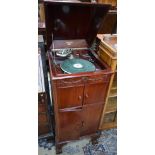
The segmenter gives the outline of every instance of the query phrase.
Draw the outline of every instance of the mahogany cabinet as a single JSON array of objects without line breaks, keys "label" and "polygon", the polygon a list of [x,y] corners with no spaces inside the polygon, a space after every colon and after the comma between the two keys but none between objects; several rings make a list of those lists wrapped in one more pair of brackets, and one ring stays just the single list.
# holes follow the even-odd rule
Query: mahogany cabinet
[{"label": "mahogany cabinet", "polygon": [[[69,77],[65,79],[64,78],[62,79],[52,80],[52,93],[53,97],[55,114],[56,128],[55,130],[56,134],[56,149],[58,149],[60,145],[72,140],[76,140],[83,136],[94,134],[98,130],[101,116],[103,107],[104,107],[107,91],[111,74],[102,74],[93,76],[91,73],[90,76],[73,77]],[[55,77],[51,77],[52,79]],[[50,58],[49,61],[51,61]],[[51,71],[52,73],[52,68]]]},{"label": "mahogany cabinet", "polygon": [[[94,41],[98,31],[104,18],[110,8],[110,5],[99,4],[97,3],[79,2],[81,1],[76,2],[66,1],[68,2],[48,1],[48,0],[44,2],[45,8],[45,13],[46,35],[49,65],[51,82],[51,94],[53,102],[55,119],[55,133],[56,151],[57,153],[61,152],[62,145],[69,141],[78,139],[81,137],[94,134],[98,131],[102,110],[104,106],[110,79],[112,72],[109,66],[100,59],[96,52],[92,49],[92,45]],[[82,59],[92,63],[95,69],[96,70],[90,71],[86,71],[74,73],[73,72],[69,73],[65,72],[61,67],[62,63],[66,60],[70,59],[70,57],[61,57],[57,54],[62,51],[66,50],[66,49],[71,51],[72,59]]]}]

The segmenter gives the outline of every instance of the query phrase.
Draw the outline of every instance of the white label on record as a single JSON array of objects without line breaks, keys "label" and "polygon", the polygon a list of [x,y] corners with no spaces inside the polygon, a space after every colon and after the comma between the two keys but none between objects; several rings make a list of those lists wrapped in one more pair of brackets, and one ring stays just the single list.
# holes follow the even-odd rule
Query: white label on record
[{"label": "white label on record", "polygon": [[73,67],[76,68],[82,68],[84,66],[82,64],[78,63],[77,64],[73,64]]}]

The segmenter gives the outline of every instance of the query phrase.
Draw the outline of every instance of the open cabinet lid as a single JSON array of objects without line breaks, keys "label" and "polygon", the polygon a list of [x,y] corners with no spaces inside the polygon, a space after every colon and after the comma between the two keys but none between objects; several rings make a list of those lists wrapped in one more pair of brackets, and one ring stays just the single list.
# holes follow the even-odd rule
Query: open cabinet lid
[{"label": "open cabinet lid", "polygon": [[[73,45],[75,46],[82,46],[79,44],[81,44],[87,48],[90,47],[94,40],[105,16],[110,8],[110,5],[106,4],[101,4],[84,2],[76,1],[72,2],[68,1],[56,1],[46,0],[44,1],[45,7],[46,31],[47,49],[50,49],[53,40],[56,40],[58,44],[64,40],[68,40],[68,44],[71,48],[72,46],[70,40],[71,40],[79,41]],[[62,48],[64,47],[59,47]]]}]

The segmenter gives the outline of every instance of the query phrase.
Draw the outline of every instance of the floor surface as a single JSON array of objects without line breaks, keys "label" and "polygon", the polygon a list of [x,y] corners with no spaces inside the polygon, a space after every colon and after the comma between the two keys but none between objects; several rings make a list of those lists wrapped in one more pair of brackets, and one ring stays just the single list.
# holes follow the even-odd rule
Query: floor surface
[{"label": "floor surface", "polygon": [[[94,145],[92,145],[91,140],[88,138],[83,139],[73,142],[67,144],[63,146],[62,150],[62,154],[58,154],[61,155],[117,155],[117,130],[116,128],[114,129],[106,130],[102,131],[100,138],[98,138],[98,143]],[[38,155],[56,155],[54,143],[50,142],[47,142],[46,138],[38,141],[39,146],[38,149]]]}]

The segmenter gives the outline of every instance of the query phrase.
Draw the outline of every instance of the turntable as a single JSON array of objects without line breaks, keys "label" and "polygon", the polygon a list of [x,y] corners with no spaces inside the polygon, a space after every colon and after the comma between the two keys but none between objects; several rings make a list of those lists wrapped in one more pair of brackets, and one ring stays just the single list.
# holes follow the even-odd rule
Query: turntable
[{"label": "turntable", "polygon": [[68,59],[63,62],[60,66],[61,69],[65,72],[70,74],[72,73],[87,72],[95,71],[95,68],[94,64],[86,60],[82,59],[78,59],[72,58],[74,59]]},{"label": "turntable", "polygon": [[[82,136],[92,134],[98,130],[98,126],[100,121],[100,117],[103,109],[111,75],[112,73],[110,67],[99,58],[96,51],[91,48],[100,27],[104,18],[110,7],[110,5],[104,4],[92,3],[76,1],[77,2],[58,2],[48,0],[44,2],[45,6],[46,28],[46,34],[48,54],[49,65],[50,69],[51,87],[52,92],[55,115],[56,129],[56,149],[57,153],[61,151],[61,146],[68,141],[75,140]],[[93,115],[89,114],[93,113]]]}]

